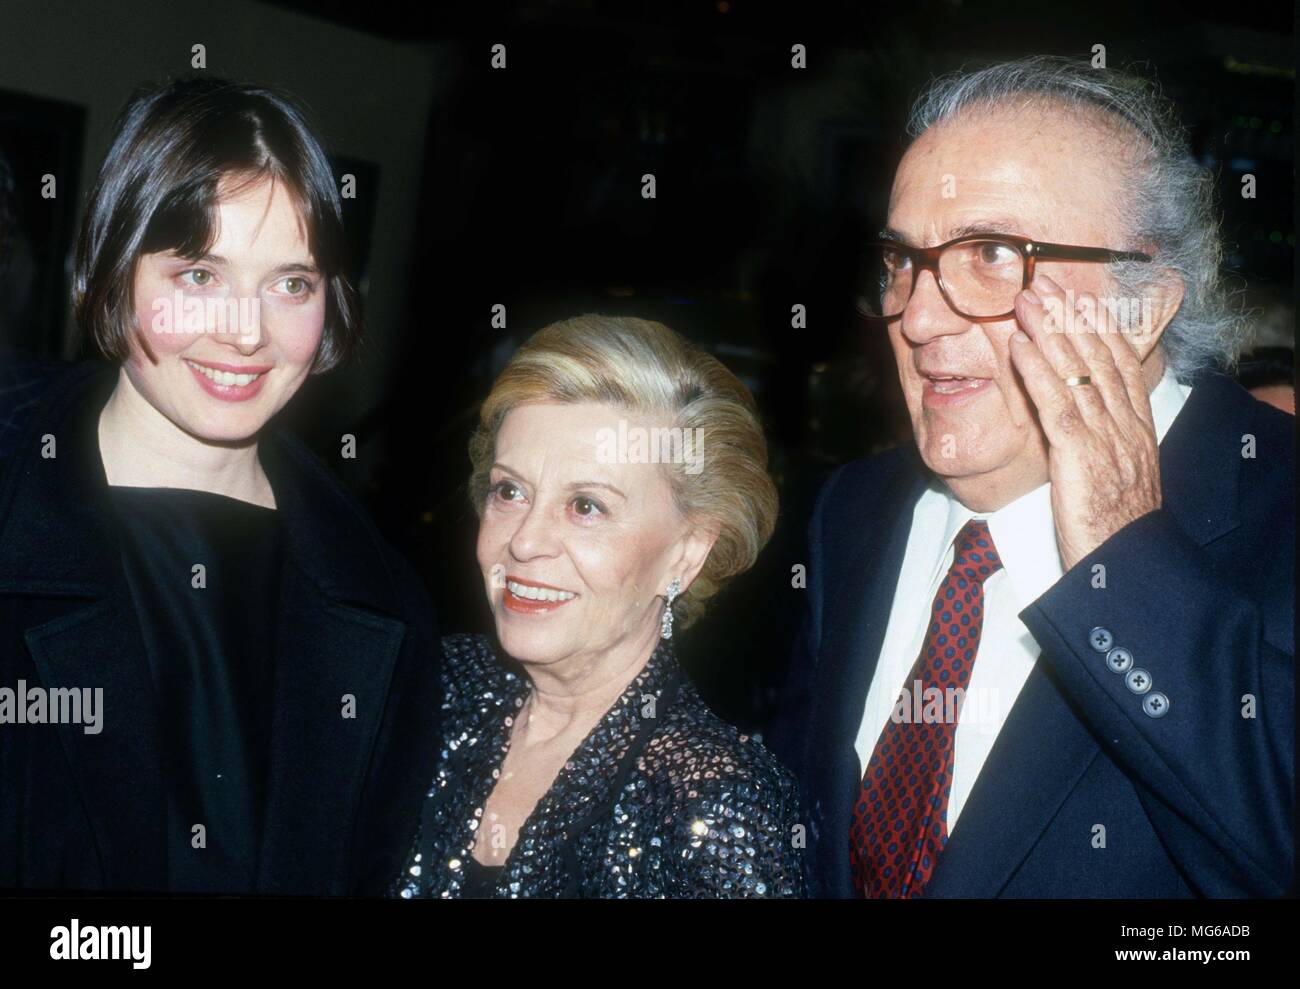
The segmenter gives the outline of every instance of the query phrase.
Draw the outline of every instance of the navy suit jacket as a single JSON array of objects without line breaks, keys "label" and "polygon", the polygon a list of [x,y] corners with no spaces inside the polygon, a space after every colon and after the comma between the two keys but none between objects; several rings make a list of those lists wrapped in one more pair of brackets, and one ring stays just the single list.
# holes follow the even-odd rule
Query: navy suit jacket
[{"label": "navy suit jacket", "polygon": [[[928,897],[1225,897],[1281,895],[1290,886],[1293,861],[1294,734],[1294,419],[1255,400],[1227,377],[1203,374],[1160,446],[1163,506],[1118,531],[1019,614],[1042,650],[994,745],[924,893]],[[855,743],[908,539],[912,510],[928,476],[914,446],[842,466],[824,485],[810,525],[806,615],[781,711],[768,740],[801,781],[808,834],[808,889],[813,897],[852,897],[848,834],[861,779]],[[1153,718],[1089,641],[1095,627],[1107,629],[1171,700],[1165,717]],[[1105,565],[1105,588],[1093,587],[1095,564]]]}]

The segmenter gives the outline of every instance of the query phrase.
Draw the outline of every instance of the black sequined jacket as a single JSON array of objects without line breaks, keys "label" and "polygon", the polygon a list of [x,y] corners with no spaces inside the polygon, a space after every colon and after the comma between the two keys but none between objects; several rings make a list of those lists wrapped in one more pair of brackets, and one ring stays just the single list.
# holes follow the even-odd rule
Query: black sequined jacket
[{"label": "black sequined jacket", "polygon": [[[721,721],[708,709],[678,665],[668,642],[661,641],[647,665],[579,746],[521,828],[494,890],[494,897],[667,898],[792,897],[803,895],[801,828],[797,827],[797,793],[794,779],[762,745]],[[465,880],[464,866],[507,749],[513,717],[529,692],[528,680],[499,661],[485,636],[455,635],[443,638],[445,655],[442,749],[413,847],[391,893],[403,897],[458,897]]]}]

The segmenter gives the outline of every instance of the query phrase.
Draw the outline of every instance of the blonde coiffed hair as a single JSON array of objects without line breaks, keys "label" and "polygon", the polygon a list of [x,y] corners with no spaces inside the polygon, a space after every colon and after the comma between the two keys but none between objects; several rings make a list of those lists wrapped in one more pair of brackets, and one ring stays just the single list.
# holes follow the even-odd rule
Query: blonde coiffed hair
[{"label": "blonde coiffed hair", "polygon": [[487,496],[497,434],[507,414],[521,404],[603,402],[635,415],[662,419],[664,427],[703,430],[702,434],[703,469],[690,474],[681,463],[657,464],[669,479],[679,513],[690,522],[717,525],[719,535],[698,576],[673,606],[676,617],[684,628],[702,614],[706,602],[730,578],[750,568],[773,532],[778,508],[777,490],[767,471],[767,446],[752,395],[736,376],[716,359],[663,324],[635,318],[588,314],[550,324],[536,333],[512,356],[480,410],[480,421],[468,446],[472,463],[470,495],[480,516]]}]

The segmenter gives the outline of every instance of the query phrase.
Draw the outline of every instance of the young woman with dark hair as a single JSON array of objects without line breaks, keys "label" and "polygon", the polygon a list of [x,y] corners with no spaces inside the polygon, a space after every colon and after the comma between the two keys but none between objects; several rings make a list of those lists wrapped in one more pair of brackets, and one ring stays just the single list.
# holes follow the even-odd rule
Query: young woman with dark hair
[{"label": "young woman with dark hair", "polygon": [[83,364],[59,375],[25,413],[0,485],[0,782],[0,887],[290,894],[377,894],[397,871],[436,754],[438,639],[425,591],[330,472],[297,441],[267,426],[309,376],[341,363],[362,332],[357,292],[348,279],[340,199],[325,153],[292,100],[266,89],[211,80],[186,80],[138,94],[127,105],[87,206],[74,262],[74,304],[79,323],[111,365]]}]

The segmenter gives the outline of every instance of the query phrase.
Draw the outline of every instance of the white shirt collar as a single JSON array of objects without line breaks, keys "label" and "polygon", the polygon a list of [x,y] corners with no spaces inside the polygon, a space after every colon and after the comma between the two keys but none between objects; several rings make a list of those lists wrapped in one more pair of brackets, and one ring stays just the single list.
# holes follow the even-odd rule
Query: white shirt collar
[{"label": "white shirt collar", "polygon": [[1162,442],[1177,415],[1181,410],[1192,390],[1191,386],[1178,382],[1172,371],[1166,368],[1162,378],[1150,395],[1151,408],[1158,441]]},{"label": "white shirt collar", "polygon": [[[1046,483],[991,513],[976,513],[962,504],[945,485],[936,481],[923,496],[922,512],[917,516],[943,528],[944,535],[938,568],[949,566],[948,552],[959,531],[971,518],[980,517],[987,519],[990,533],[1013,587],[1019,608],[1023,609],[1039,597],[1064,574],[1057,546],[1051,503],[1051,483]],[[1178,382],[1171,371],[1167,369],[1150,396],[1153,421],[1159,443],[1163,440],[1191,391],[1191,387]]]}]

